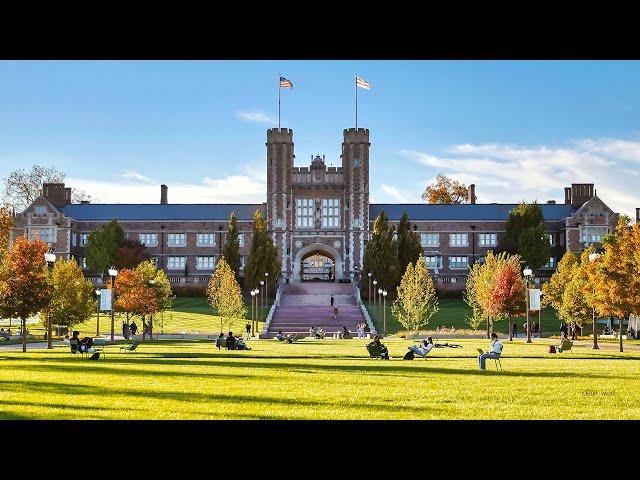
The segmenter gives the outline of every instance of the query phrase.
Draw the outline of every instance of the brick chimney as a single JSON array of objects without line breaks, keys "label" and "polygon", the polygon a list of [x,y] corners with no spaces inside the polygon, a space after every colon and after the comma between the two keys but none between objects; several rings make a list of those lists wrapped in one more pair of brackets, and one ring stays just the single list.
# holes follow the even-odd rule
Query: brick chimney
[{"label": "brick chimney", "polygon": [[58,208],[63,207],[71,203],[71,188],[65,188],[65,183],[44,183],[42,189],[42,195],[53,205]]},{"label": "brick chimney", "polygon": [[476,202],[475,188],[475,184],[470,184],[468,187],[468,203],[471,204],[475,204]]},{"label": "brick chimney", "polygon": [[640,208],[636,208],[636,223],[640,223]]},{"label": "brick chimney", "polygon": [[566,187],[564,188],[565,196],[565,204],[571,204],[571,187]]},{"label": "brick chimney", "polygon": [[168,204],[168,189],[167,185],[163,184],[161,186],[161,198],[160,203],[163,204]]}]

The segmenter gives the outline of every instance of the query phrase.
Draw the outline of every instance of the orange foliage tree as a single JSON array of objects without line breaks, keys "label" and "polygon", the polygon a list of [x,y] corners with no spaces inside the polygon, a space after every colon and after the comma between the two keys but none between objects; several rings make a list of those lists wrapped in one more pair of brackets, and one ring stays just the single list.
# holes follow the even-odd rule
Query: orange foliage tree
[{"label": "orange foliage tree", "polygon": [[512,321],[513,317],[521,315],[525,312],[525,285],[520,271],[519,260],[515,257],[509,257],[500,263],[495,273],[494,283],[490,291],[490,295],[491,301],[488,307],[487,313],[494,318],[507,318],[509,322],[510,341],[512,339]]},{"label": "orange foliage tree", "polygon": [[460,204],[466,202],[468,199],[468,191],[465,185],[451,179],[442,173],[441,173],[437,175],[435,184],[427,186],[421,197],[429,203],[434,204]]},{"label": "orange foliage tree", "polygon": [[10,234],[13,228],[14,218],[12,213],[7,205],[0,205],[0,257],[8,250],[9,244],[9,240]]},{"label": "orange foliage tree", "polygon": [[0,315],[6,317],[20,318],[21,322],[23,352],[26,352],[26,319],[36,314],[48,304],[50,297],[50,289],[48,278],[47,264],[44,256],[49,247],[46,243],[38,239],[30,240],[23,236],[19,236],[15,241],[11,249],[0,259]]}]

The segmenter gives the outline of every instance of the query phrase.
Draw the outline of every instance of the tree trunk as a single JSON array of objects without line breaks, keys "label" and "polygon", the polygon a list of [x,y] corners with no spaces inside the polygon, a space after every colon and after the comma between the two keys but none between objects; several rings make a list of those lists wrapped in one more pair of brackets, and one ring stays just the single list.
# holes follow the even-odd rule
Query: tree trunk
[{"label": "tree trunk", "polygon": [[624,319],[624,317],[620,317],[619,320],[619,351],[622,352],[623,352],[623,338],[622,334]]},{"label": "tree trunk", "polygon": [[21,334],[22,338],[22,342],[23,350],[22,348],[23,353],[26,353],[27,349],[26,348],[26,318],[22,318],[21,320],[22,330]]},{"label": "tree trunk", "polygon": [[142,341],[144,341],[146,337],[146,328],[145,315],[141,315],[142,321],[142,331],[143,329]]},{"label": "tree trunk", "polygon": [[509,341],[512,341],[513,339],[513,325],[511,317],[508,317],[509,325]]},{"label": "tree trunk", "polygon": [[490,320],[488,316],[487,318],[487,331],[486,336],[487,334],[487,339],[490,339]]}]

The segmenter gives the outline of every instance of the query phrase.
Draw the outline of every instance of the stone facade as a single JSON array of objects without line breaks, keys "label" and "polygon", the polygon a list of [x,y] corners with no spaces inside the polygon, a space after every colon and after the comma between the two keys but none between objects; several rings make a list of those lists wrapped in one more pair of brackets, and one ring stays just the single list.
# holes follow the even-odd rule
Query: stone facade
[{"label": "stone facade", "polygon": [[[86,256],[84,244],[87,234],[116,217],[129,238],[142,240],[157,265],[166,269],[173,283],[206,283],[222,250],[229,213],[235,210],[243,240],[240,250],[243,265],[248,255],[251,237],[253,214],[257,209],[263,213],[282,263],[282,279],[301,281],[305,259],[317,254],[332,261],[332,280],[351,280],[363,269],[363,253],[376,213],[385,209],[391,224],[398,224],[402,211],[407,210],[414,230],[421,238],[424,253],[440,287],[444,289],[462,289],[464,285],[468,266],[496,247],[504,233],[510,204],[475,204],[475,185],[470,186],[471,205],[440,206],[421,204],[393,205],[369,205],[370,138],[368,129],[344,129],[341,151],[341,167],[327,167],[324,156],[312,156],[310,166],[295,167],[293,131],[285,128],[268,130],[266,143],[267,177],[266,203],[251,205],[173,205],[168,202],[168,186],[161,185],[161,203],[152,205],[70,205],[71,189],[62,184],[44,184],[42,196],[17,217],[12,238],[18,235],[40,236],[49,243],[56,254],[66,258],[77,258],[82,265]],[[593,184],[574,184],[566,188],[564,206],[550,202],[542,205],[552,248],[552,256],[541,277],[549,276],[565,251],[579,252],[590,243],[598,243],[603,235],[613,230],[618,216],[597,195]]]}]

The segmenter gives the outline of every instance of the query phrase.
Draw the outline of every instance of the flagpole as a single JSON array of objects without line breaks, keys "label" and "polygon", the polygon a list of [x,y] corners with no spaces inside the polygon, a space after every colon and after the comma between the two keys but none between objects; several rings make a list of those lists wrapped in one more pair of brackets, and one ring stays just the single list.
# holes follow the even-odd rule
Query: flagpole
[{"label": "flagpole", "polygon": [[357,73],[354,80],[355,82],[354,86],[355,88],[355,126],[357,132],[358,124],[358,99],[357,80]]},{"label": "flagpole", "polygon": [[281,89],[280,84],[280,80],[281,74],[279,74],[278,77],[278,130],[280,130],[280,123],[281,125],[280,118],[281,112],[280,93]]}]

